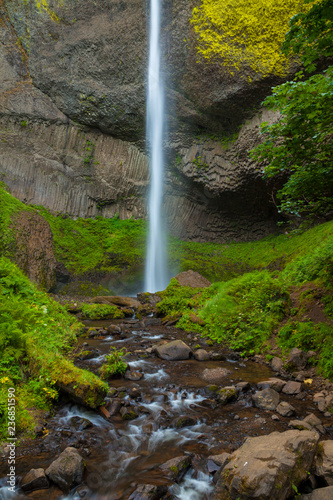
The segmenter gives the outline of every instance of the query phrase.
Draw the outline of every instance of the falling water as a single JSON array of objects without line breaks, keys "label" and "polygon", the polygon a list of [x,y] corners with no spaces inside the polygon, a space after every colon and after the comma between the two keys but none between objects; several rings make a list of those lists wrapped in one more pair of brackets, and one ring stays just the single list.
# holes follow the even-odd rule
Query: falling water
[{"label": "falling water", "polygon": [[149,292],[155,292],[159,290],[163,290],[167,284],[166,256],[165,247],[165,233],[162,220],[161,210],[163,195],[163,153],[162,146],[164,130],[164,91],[160,63],[160,0],[151,0],[150,17],[149,50],[148,85],[147,108],[147,141],[150,151],[150,163],[151,179],[149,199],[149,231],[145,278],[145,290]]}]

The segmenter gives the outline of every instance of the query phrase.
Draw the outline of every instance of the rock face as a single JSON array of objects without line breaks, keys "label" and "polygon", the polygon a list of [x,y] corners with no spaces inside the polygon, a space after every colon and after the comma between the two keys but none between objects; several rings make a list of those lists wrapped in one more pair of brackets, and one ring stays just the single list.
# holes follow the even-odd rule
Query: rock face
[{"label": "rock face", "polygon": [[57,263],[53,251],[53,237],[51,229],[47,221],[39,214],[27,211],[20,211],[15,217],[13,221],[13,225],[15,237],[15,251],[11,252],[15,255],[15,260],[17,264],[33,282],[48,291],[56,285],[56,271]]},{"label": "rock face", "polygon": [[75,448],[67,447],[60,455],[49,467],[45,472],[46,476],[56,484],[64,491],[69,491],[70,488],[81,483],[82,482],[84,467],[84,463],[83,459]]},{"label": "rock face", "polygon": [[194,270],[190,270],[188,271],[182,272],[176,275],[175,278],[181,286],[186,286],[194,288],[205,288],[210,286],[211,282],[197,272],[193,271]]},{"label": "rock face", "polygon": [[333,486],[333,441],[324,441],[319,444],[319,450],[317,455],[316,466],[316,474],[329,486]]},{"label": "rock face", "polygon": [[307,472],[311,467],[319,439],[319,435],[315,432],[293,430],[282,433],[274,432],[266,436],[248,438],[242,446],[232,454],[228,462],[224,467],[217,483],[216,489],[212,496],[212,500],[231,500],[250,498],[277,500],[285,500],[293,493],[292,484],[298,487],[301,481],[307,477]]},{"label": "rock face", "polygon": [[[147,4],[138,0],[113,1],[95,0],[58,2],[50,0],[46,3],[33,0],[1,0],[0,5],[0,108],[1,136],[0,173],[14,195],[22,200],[73,216],[92,217],[99,215],[109,217],[119,213],[121,218],[146,217],[145,198],[149,177],[146,156],[144,152],[147,51]],[[165,50],[163,59],[168,77],[166,89],[169,137],[165,145],[167,169],[164,213],[168,213],[170,231],[184,238],[221,241],[260,238],[275,229],[276,209],[269,205],[272,187],[264,182],[255,164],[248,159],[248,150],[258,143],[259,122],[276,120],[275,116],[268,111],[254,117],[242,128],[236,141],[228,145],[210,136],[223,137],[233,132],[245,119],[254,116],[248,110],[248,102],[254,109],[270,91],[270,86],[278,81],[273,78],[258,79],[250,84],[239,76],[232,77],[221,68],[197,62],[196,39],[189,20],[195,1],[181,0],[176,4],[166,0],[163,4],[162,44]]]}]

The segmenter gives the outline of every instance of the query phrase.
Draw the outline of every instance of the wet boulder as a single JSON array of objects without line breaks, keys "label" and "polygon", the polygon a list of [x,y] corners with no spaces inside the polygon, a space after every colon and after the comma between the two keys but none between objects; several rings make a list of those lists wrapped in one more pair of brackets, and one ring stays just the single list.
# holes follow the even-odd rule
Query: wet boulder
[{"label": "wet boulder", "polygon": [[183,341],[179,340],[174,341],[165,343],[166,344],[156,346],[155,351],[160,358],[171,361],[181,360],[185,360],[190,358],[192,351]]},{"label": "wet boulder", "polygon": [[321,478],[324,483],[329,486],[333,486],[333,440],[323,441],[319,443],[317,454],[316,463],[316,475]]},{"label": "wet boulder", "polygon": [[242,446],[232,454],[229,461],[223,468],[215,489],[210,500],[230,500],[250,498],[277,500],[285,500],[292,495],[294,487],[298,487],[307,477],[307,472],[312,464],[320,436],[315,432],[291,430],[282,433],[276,432],[264,436],[248,438]]},{"label": "wet boulder", "polygon": [[49,488],[49,481],[46,477],[44,469],[40,468],[38,469],[31,469],[23,478],[21,482],[21,487],[24,492],[30,492],[36,490],[45,489]]},{"label": "wet boulder", "polygon": [[222,388],[217,391],[218,400],[221,405],[225,405],[231,402],[236,400],[238,396],[238,392],[236,387],[234,386],[227,386]]},{"label": "wet boulder", "polygon": [[209,360],[210,357],[207,351],[203,349],[199,349],[194,352],[194,358],[198,361],[204,361]]},{"label": "wet boulder", "polygon": [[276,410],[277,407],[279,403],[279,395],[275,390],[268,388],[258,392],[252,396],[253,402],[256,407],[268,410]]},{"label": "wet boulder", "polygon": [[138,417],[138,414],[133,408],[129,407],[123,407],[120,409],[120,413],[123,420],[133,420]]},{"label": "wet boulder", "polygon": [[158,500],[163,497],[167,491],[167,486],[162,485],[158,485],[142,484],[143,485],[138,485],[134,492],[130,496],[127,500]]},{"label": "wet boulder", "polygon": [[160,468],[167,476],[171,480],[175,482],[179,483],[184,476],[187,471],[190,467],[192,462],[192,456],[180,456],[172,459],[161,465]]},{"label": "wet boulder", "polygon": [[198,417],[193,417],[189,415],[183,415],[185,416],[180,416],[175,420],[174,424],[177,429],[181,428],[193,426],[197,424],[199,419]]},{"label": "wet boulder", "polygon": [[70,425],[77,431],[82,431],[86,429],[91,428],[93,425],[91,421],[85,418],[77,416],[73,416],[75,417],[71,417],[70,421]]},{"label": "wet boulder", "polygon": [[81,483],[83,478],[84,466],[85,468],[84,460],[76,449],[72,447],[68,447],[63,451],[55,461],[54,460],[45,472],[46,476],[54,483],[60,487],[63,491],[67,492],[73,487]]}]

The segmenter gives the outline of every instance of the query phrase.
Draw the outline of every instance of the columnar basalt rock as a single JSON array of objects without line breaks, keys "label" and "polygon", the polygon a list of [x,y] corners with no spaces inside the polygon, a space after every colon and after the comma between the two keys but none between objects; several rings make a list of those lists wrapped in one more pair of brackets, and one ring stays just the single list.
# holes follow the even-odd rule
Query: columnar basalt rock
[{"label": "columnar basalt rock", "polygon": [[[147,157],[144,152],[147,49],[147,5],[138,0],[124,1],[86,0],[47,1],[48,8],[33,0],[1,0],[0,5],[0,110],[1,136],[0,175],[19,199],[73,216],[94,217],[98,215],[111,217],[118,213],[121,218],[146,217],[145,197],[149,180]],[[257,115],[241,128],[238,138],[233,144],[221,139],[233,133],[253,112],[277,80],[273,78],[257,79],[250,84],[239,75],[232,77],[219,67],[197,62],[195,35],[189,21],[194,3],[183,0],[176,3],[166,0],[163,4],[163,22],[162,31],[166,85],[169,138],[165,145],[167,162],[166,191],[163,212],[168,214],[171,233],[186,239],[223,241],[257,239],[275,230],[277,212],[270,198],[275,188],[264,181],[256,165],[248,159],[248,151],[259,141],[259,122],[277,119],[270,113]]]}]

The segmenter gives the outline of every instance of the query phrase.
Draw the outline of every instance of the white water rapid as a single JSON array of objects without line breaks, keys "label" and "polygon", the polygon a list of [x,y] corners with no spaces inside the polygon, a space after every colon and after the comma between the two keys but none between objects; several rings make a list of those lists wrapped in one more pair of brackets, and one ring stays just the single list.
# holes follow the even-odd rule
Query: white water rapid
[{"label": "white water rapid", "polygon": [[163,155],[164,115],[164,95],[163,80],[161,70],[160,43],[160,0],[151,0],[150,5],[149,59],[148,74],[147,117],[147,142],[150,153],[150,169],[151,175],[149,201],[148,207],[149,211],[149,230],[145,277],[145,291],[152,292],[165,289],[167,285],[167,272],[165,243],[166,243],[161,211],[163,195],[164,160]]}]

